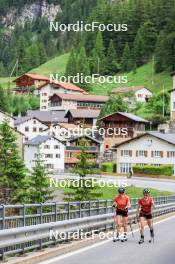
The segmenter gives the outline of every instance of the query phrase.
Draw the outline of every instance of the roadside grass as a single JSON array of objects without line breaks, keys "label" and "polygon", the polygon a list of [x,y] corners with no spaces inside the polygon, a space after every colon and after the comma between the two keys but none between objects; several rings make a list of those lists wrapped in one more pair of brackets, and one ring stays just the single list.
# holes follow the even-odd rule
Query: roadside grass
[{"label": "roadside grass", "polygon": [[[109,184],[112,186],[105,185],[107,186],[102,187],[98,187],[98,191],[102,194],[101,195],[98,199],[103,200],[112,200],[118,193],[118,188],[116,183],[115,185]],[[127,188],[126,186],[126,194],[131,198],[138,198],[142,196],[143,196],[143,190],[144,188],[132,186],[128,186]],[[166,196],[173,195],[173,193],[172,192],[164,191],[160,191],[156,189],[152,188],[148,188],[150,189],[150,195],[154,197],[161,196]],[[68,186],[68,182],[67,180],[67,184],[65,184],[65,188],[60,182],[58,185],[58,190],[61,189],[61,190],[65,195],[66,197],[66,193],[69,193],[70,189],[72,193],[75,191],[67,187]],[[95,192],[97,191],[96,189]],[[65,183],[65,181],[63,182]]]}]

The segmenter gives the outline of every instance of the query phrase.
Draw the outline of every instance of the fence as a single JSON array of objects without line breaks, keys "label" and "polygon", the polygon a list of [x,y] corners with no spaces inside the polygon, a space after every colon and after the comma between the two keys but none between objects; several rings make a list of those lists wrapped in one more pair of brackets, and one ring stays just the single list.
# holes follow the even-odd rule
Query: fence
[{"label": "fence", "polygon": [[[57,241],[54,237],[50,238],[50,233],[51,231],[60,233],[63,232],[67,234],[70,232],[76,232],[77,230],[81,230],[91,232],[96,229],[96,233],[102,230],[107,230],[113,227],[113,216],[112,212],[107,214],[97,215],[89,217],[80,218],[55,222],[36,225],[25,227],[20,227],[18,228],[1,230],[0,235],[0,260],[4,260],[4,256],[18,253],[22,254],[27,251],[30,251],[34,249],[40,249],[45,246],[52,244],[60,243],[63,241],[60,237]],[[171,203],[167,203],[158,205],[153,214],[155,216],[161,215],[175,211],[175,202]],[[136,211],[134,208],[130,213],[130,221],[136,221],[135,216]]]},{"label": "fence", "polygon": [[[9,229],[18,227],[35,225],[47,223],[67,220],[79,218],[83,218],[89,216],[107,214],[112,212],[112,200],[98,200],[96,201],[88,201],[60,203],[56,202],[57,203],[35,204],[13,205],[0,205],[0,230],[5,229]],[[155,197],[155,204],[157,205],[175,202],[175,196],[164,196],[160,197]],[[131,199],[132,208],[135,209],[138,199],[134,198],[135,199]]]}]

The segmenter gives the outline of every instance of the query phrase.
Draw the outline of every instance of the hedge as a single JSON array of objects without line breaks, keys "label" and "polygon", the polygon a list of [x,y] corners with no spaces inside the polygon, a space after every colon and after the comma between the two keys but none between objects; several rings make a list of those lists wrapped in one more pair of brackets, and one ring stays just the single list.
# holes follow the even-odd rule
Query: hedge
[{"label": "hedge", "polygon": [[106,163],[102,163],[101,166],[101,170],[102,172],[106,172],[115,173],[116,171],[116,163],[112,162],[104,162]]},{"label": "hedge", "polygon": [[150,165],[147,165],[143,166],[133,166],[133,172],[135,173],[146,174],[155,175],[159,175],[172,176],[173,174],[173,167],[170,165],[164,165],[156,166]]}]

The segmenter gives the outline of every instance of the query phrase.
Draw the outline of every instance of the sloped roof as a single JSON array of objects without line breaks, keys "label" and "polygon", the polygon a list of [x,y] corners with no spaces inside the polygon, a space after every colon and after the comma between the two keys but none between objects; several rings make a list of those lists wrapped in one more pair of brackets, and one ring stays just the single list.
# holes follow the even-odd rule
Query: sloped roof
[{"label": "sloped roof", "polygon": [[102,120],[108,117],[115,115],[115,114],[119,114],[128,118],[136,122],[147,123],[148,123],[150,122],[134,114],[125,112],[116,112],[114,113],[113,113],[102,118],[99,120]]},{"label": "sloped roof", "polygon": [[33,79],[34,80],[48,81],[49,79],[46,77],[42,75],[30,73],[26,73],[22,75],[14,80],[13,82],[15,82],[24,76],[27,76]]},{"label": "sloped roof", "polygon": [[73,110],[69,110],[65,116],[66,117],[67,117],[69,113],[75,118],[98,118],[99,114],[100,114],[100,110],[84,109],[71,109]]},{"label": "sloped roof", "polygon": [[90,136],[85,134],[86,135],[83,135],[77,136],[67,140],[67,141],[71,142],[76,140],[80,138],[87,138],[97,143],[101,144],[103,142],[99,140],[94,137]]},{"label": "sloped roof", "polygon": [[36,137],[32,138],[33,139],[27,141],[26,143],[25,141],[25,145],[37,146],[47,141],[48,140],[53,138],[54,139],[62,143],[63,144],[63,142],[61,142],[58,138],[48,135],[37,135]]},{"label": "sloped roof", "polygon": [[35,117],[41,121],[41,122],[46,123],[60,123],[58,122],[67,123],[68,121],[66,117],[65,119],[65,110],[53,111],[46,111],[32,110],[28,110],[27,112],[27,116]]},{"label": "sloped roof", "polygon": [[26,122],[27,121],[32,119],[36,119],[38,122],[42,123],[38,118],[30,116],[25,116],[23,117],[17,117],[15,120],[15,125],[19,125]]},{"label": "sloped roof", "polygon": [[87,92],[78,86],[74,84],[67,82],[56,81],[52,80],[54,81],[47,80],[49,81],[45,84],[43,84],[37,88],[40,89],[44,87],[44,86],[48,84],[52,84],[56,90],[57,88],[59,89],[61,87],[67,90],[79,91],[80,92],[84,94],[88,94]]},{"label": "sloped roof", "polygon": [[114,88],[111,93],[122,93],[135,92],[140,90],[144,88],[148,90],[152,93],[152,91],[144,86],[133,86],[129,87],[122,87]]},{"label": "sloped roof", "polygon": [[58,95],[58,93],[51,96],[49,100],[53,99],[52,98],[52,97],[57,96],[64,100],[80,101],[87,102],[107,102],[109,98],[108,96],[104,96],[92,95],[74,94],[69,94],[59,93]]},{"label": "sloped roof", "polygon": [[136,140],[145,136],[148,135],[152,136],[164,141],[173,145],[175,145],[175,133],[163,133],[156,131],[151,131],[147,132],[131,139],[125,141],[115,145],[117,147],[121,146],[122,145],[126,144],[132,141]]},{"label": "sloped roof", "polygon": [[15,118],[11,115],[10,114],[5,112],[1,110],[0,111],[0,112],[6,116],[9,116],[7,117],[11,118],[15,120]]}]

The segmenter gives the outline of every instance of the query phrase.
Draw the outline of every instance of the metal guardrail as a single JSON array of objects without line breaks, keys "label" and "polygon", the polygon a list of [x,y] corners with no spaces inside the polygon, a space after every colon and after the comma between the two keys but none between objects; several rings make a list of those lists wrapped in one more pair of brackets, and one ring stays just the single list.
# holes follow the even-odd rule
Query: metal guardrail
[{"label": "metal guardrail", "polygon": [[[25,227],[16,228],[8,230],[8,229],[0,231],[0,260],[3,260],[6,255],[18,253],[23,253],[30,250],[35,249],[40,249],[45,246],[51,244],[55,244],[56,242],[54,238],[50,238],[50,231],[59,233],[64,232],[66,233],[71,232],[76,232],[77,230],[90,231],[94,230],[98,231],[105,230],[109,229],[113,227],[113,213],[104,214],[89,217],[60,221],[62,222],[55,222]],[[175,202],[171,203],[158,205],[154,211],[153,215],[157,216],[161,215],[175,211]],[[130,211],[129,217],[132,221],[136,221],[136,208]]]},{"label": "metal guardrail", "polygon": [[[112,200],[98,200],[94,201],[69,202],[58,203],[58,202],[53,203],[37,204],[12,205],[0,205],[0,230],[14,228],[18,227],[35,225],[47,223],[67,220],[79,218],[83,218],[89,216],[107,214],[112,212]],[[163,196],[161,197],[155,197],[154,199],[156,205],[168,203],[175,202],[175,196]],[[136,208],[138,198],[131,199],[132,208]]]}]

